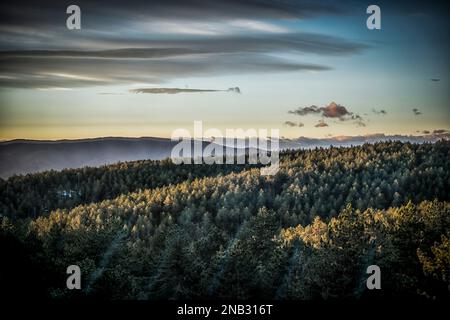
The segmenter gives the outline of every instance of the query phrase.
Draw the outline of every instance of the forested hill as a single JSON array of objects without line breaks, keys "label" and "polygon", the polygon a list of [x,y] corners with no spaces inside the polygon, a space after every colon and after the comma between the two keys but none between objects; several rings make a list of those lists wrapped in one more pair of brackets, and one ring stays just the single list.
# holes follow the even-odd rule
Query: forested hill
[{"label": "forested hill", "polygon": [[40,173],[14,176],[5,181],[0,181],[0,214],[14,218],[36,217],[47,214],[52,210],[58,208],[72,208],[78,205],[110,199],[126,193],[143,189],[149,189],[183,182],[206,176],[218,176],[259,166],[243,165],[213,166],[209,165],[175,165],[168,159],[159,161],[146,160],[125,162],[99,167],[87,167],[79,169],[65,169],[61,171],[47,171]]},{"label": "forested hill", "polygon": [[118,162],[149,159],[156,160],[160,160],[170,156],[170,152],[176,143],[164,138],[152,138],[108,138],[50,141],[18,140],[0,142],[0,178],[7,178],[15,174],[24,174],[37,172],[47,170],[60,170],[66,168],[78,168],[86,166],[99,166]]},{"label": "forested hill", "polygon": [[[281,154],[281,171],[273,178],[262,179],[264,186],[261,191],[271,206],[279,207],[281,213],[291,216],[291,210],[304,219],[308,217],[334,215],[348,203],[361,210],[368,207],[381,208],[400,205],[410,200],[414,202],[436,198],[444,200],[448,199],[450,158],[448,157],[450,141],[443,141],[432,144],[415,144],[395,142],[386,142],[347,148],[318,148],[310,150],[287,151]],[[45,215],[57,208],[72,208],[78,205],[110,199],[134,191],[178,184],[186,181],[189,185],[194,179],[206,176],[214,177],[247,170],[253,166],[247,165],[175,165],[169,160],[157,161],[147,160],[121,163],[96,168],[68,169],[59,172],[53,171],[14,177],[0,183],[0,214],[16,218]],[[260,171],[255,171],[251,176],[258,176]]]},{"label": "forested hill", "polygon": [[[178,143],[166,138],[148,137],[135,138],[113,137],[72,140],[42,141],[38,140],[16,140],[0,142],[0,178],[5,179],[17,174],[35,173],[47,170],[61,170],[65,168],[81,168],[87,166],[98,166],[128,161],[145,160],[161,160],[170,157],[172,148]],[[435,142],[442,139],[450,140],[450,132],[443,130],[443,132],[434,132],[430,134],[413,136],[376,134],[359,136],[345,136],[322,138],[313,138],[301,137],[294,139],[280,139],[279,146],[281,150],[294,149],[309,149],[317,147],[361,145],[365,143],[373,143],[383,141],[397,141],[418,143]],[[204,142],[205,147],[210,142]]]},{"label": "forested hill", "polygon": [[[13,242],[18,249],[32,252],[29,263],[46,270],[39,286],[44,294],[59,297],[75,295],[114,298],[165,299],[174,298],[266,298],[299,299],[360,297],[368,295],[442,297],[448,295],[450,209],[449,204],[450,164],[450,141],[442,141],[431,144],[415,144],[396,142],[386,142],[347,148],[334,148],[292,151],[281,154],[281,169],[276,176],[260,176],[259,168],[225,171],[226,166],[183,166],[176,168],[168,162],[160,167],[172,172],[164,175],[165,170],[151,170],[139,180],[140,163],[112,166],[97,172],[87,170],[82,181],[89,204],[81,196],[76,204],[54,201],[48,196],[46,207],[55,210],[32,219],[2,219],[2,236]],[[30,216],[20,208],[42,207],[39,197],[55,192],[54,185],[70,172],[72,177],[63,189],[72,188],[79,170],[35,175],[7,180],[2,186],[2,210],[12,216]],[[63,271],[70,264],[79,264],[85,276],[81,293],[68,292],[61,287],[66,275]],[[366,292],[363,280],[364,267],[376,263],[383,271],[383,291],[376,293]],[[119,194],[103,195],[92,200],[93,184],[100,184],[104,190],[116,190]],[[124,189],[120,191],[121,179],[126,179],[128,169],[135,183],[124,183]],[[117,177],[118,189],[106,177]],[[30,200],[26,196],[34,193],[39,194]],[[13,193],[18,199],[14,204]]]}]

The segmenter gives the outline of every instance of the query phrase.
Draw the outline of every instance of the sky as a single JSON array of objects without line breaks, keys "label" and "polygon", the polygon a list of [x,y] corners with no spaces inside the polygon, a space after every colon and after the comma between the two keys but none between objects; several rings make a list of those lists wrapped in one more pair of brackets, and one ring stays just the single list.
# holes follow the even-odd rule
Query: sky
[{"label": "sky", "polygon": [[[431,133],[435,130],[450,130],[449,57],[449,25],[447,17],[448,7],[445,3],[417,1],[283,1],[237,0],[153,1],[136,0],[99,2],[95,1],[13,1],[5,0],[0,5],[0,140],[25,139],[71,139],[116,136],[136,137],[145,136],[169,137],[178,127],[192,130],[194,121],[203,121],[204,128],[231,129],[280,129],[280,135],[288,138],[363,135],[379,133],[414,135]],[[73,3],[81,8],[81,30],[68,30],[66,8]],[[368,30],[366,8],[372,4],[379,5],[381,12],[381,30]]]}]

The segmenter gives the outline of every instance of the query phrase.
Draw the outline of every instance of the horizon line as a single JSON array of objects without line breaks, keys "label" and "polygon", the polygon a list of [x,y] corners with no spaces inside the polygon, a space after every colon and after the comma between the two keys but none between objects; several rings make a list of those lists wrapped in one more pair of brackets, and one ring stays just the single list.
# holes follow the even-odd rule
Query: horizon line
[{"label": "horizon line", "polygon": [[[8,139],[0,139],[0,143],[17,142],[76,142],[96,140],[117,139],[129,140],[146,139],[150,139],[171,140],[171,137],[153,136],[96,136],[98,137],[75,138],[67,138],[45,139],[20,138]],[[320,140],[345,138],[366,137],[364,138],[381,136],[386,137],[428,137],[445,136],[450,133],[450,129],[449,131],[441,133],[435,133],[431,132],[427,134],[422,133],[414,134],[402,134],[398,133],[394,134],[378,133],[374,133],[359,135],[337,135],[321,137],[304,136],[300,136],[292,138],[284,137],[279,137],[280,140],[293,140],[301,138],[313,139]],[[186,137],[182,139],[195,139],[195,137]],[[200,139],[211,139],[211,137],[203,137]],[[222,138],[226,139],[227,137],[224,136],[220,137],[213,137],[216,138]],[[254,137],[245,137],[245,139],[252,138]],[[235,140],[238,137],[234,137]]]}]

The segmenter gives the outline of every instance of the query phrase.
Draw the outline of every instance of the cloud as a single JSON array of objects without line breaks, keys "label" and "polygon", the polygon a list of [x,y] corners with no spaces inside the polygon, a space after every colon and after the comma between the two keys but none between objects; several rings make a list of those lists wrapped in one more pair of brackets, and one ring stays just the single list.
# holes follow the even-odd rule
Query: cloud
[{"label": "cloud", "polygon": [[329,118],[336,118],[343,119],[347,116],[352,115],[344,106],[334,103],[336,102],[331,102],[328,106],[321,108],[323,116]]},{"label": "cloud", "polygon": [[[21,50],[5,50],[0,53],[1,58],[39,58],[43,57],[70,58],[158,58],[198,54],[247,53],[267,53],[285,51],[312,53],[328,56],[338,56],[356,54],[370,47],[365,44],[348,40],[344,38],[316,33],[294,32],[279,34],[268,33],[262,34],[246,34],[240,33],[223,36],[214,36],[200,35],[188,37],[184,35],[157,36],[146,34],[139,37],[121,31],[119,27],[114,26],[116,31],[113,35],[107,36],[101,34],[86,32],[70,35],[71,42],[67,42],[67,34],[55,34],[54,37],[67,49],[55,48],[51,47],[44,49],[49,41],[48,34],[43,34],[41,39],[30,30],[26,32],[33,40],[31,48],[21,48],[31,42],[16,35],[11,38],[20,40],[18,46]],[[45,47],[40,50],[34,50],[38,42],[43,42],[38,47]],[[5,43],[2,48],[9,47]]]},{"label": "cloud", "polygon": [[189,93],[195,93],[216,92],[228,92],[241,93],[240,89],[238,87],[234,87],[226,90],[200,89],[196,89],[178,88],[140,88],[128,90],[132,93],[136,93],[137,94],[141,93],[152,94],[168,94]]},{"label": "cloud", "polygon": [[376,110],[377,109],[372,109],[372,112],[377,115],[386,115],[387,113],[384,109]]},{"label": "cloud", "polygon": [[307,107],[299,108],[295,110],[288,111],[288,113],[300,116],[314,115],[318,115],[327,118],[338,119],[341,121],[345,121],[354,120],[354,124],[365,127],[366,125],[365,120],[358,114],[349,111],[346,107],[341,105],[334,102],[332,102],[324,107],[318,107],[314,105]]},{"label": "cloud", "polygon": [[431,78],[430,80],[433,82],[438,82],[441,80],[438,78]]},{"label": "cloud", "polygon": [[232,88],[228,88],[226,91],[230,92],[234,92],[240,94],[241,94],[241,91],[239,87],[230,87]]},{"label": "cloud", "polygon": [[[37,6],[35,1],[27,0],[16,1],[4,0],[0,5],[0,46],[3,50],[36,48],[58,50],[62,48],[83,49],[93,48],[102,49],[116,49],[124,47],[148,47],[153,45],[165,47],[174,41],[183,40],[185,44],[192,40],[198,41],[202,37],[220,43],[222,36],[230,35],[233,37],[247,33],[264,38],[269,35],[282,36],[292,30],[286,25],[285,20],[291,21],[324,15],[343,13],[343,4],[317,4],[309,0],[281,1],[253,0],[194,0],[190,1],[180,0],[150,0],[108,1],[108,6],[99,0],[78,0],[76,4],[82,9],[82,28],[80,32],[67,31],[65,23],[67,3],[44,0]],[[310,40],[308,34],[302,35],[298,33],[287,38],[282,37],[277,45],[302,46],[309,50],[316,51],[315,47],[325,53],[329,44],[329,54],[339,54],[361,49],[366,46],[339,38],[323,36],[317,40],[313,34]],[[232,47],[230,41],[224,36],[224,47]],[[321,45],[315,41],[326,42]],[[185,35],[197,36],[192,38]]]},{"label": "cloud", "polygon": [[285,121],[284,125],[285,124],[287,126],[291,127],[295,127],[297,124],[291,121]]},{"label": "cloud", "polygon": [[414,115],[418,116],[422,114],[417,108],[416,108],[412,109],[412,110],[414,114]]},{"label": "cloud", "polygon": [[450,130],[444,129],[436,129],[432,131],[428,130],[418,131],[416,132],[421,132],[421,133],[426,135],[430,134],[431,135],[435,135],[440,136],[438,135],[443,135],[447,136],[450,132]]},{"label": "cloud", "polygon": [[436,129],[438,130],[433,130],[433,134],[442,134],[449,133],[450,131],[445,129]]},{"label": "cloud", "polygon": [[115,58],[91,58],[84,57],[70,58],[42,57],[36,58],[24,57],[4,58],[0,64],[0,86],[4,87],[27,88],[49,88],[60,87],[69,88],[124,84],[158,84],[172,80],[196,76],[201,77],[216,75],[228,75],[238,73],[256,73],[314,71],[320,71],[329,69],[320,65],[296,63],[262,54],[236,54],[201,55],[197,56],[181,57],[174,59],[155,58],[143,59],[133,57]]},{"label": "cloud", "polygon": [[44,58],[49,59],[87,59],[138,59],[165,58],[196,53],[194,50],[186,48],[120,48],[122,49],[98,50],[24,50],[4,51],[0,51],[0,59],[5,60],[12,59],[10,60],[19,59],[40,59]]},{"label": "cloud", "polygon": [[304,125],[303,123],[299,122],[298,123],[290,121],[285,121],[285,123],[284,124],[289,127],[303,127]]},{"label": "cloud", "polygon": [[[113,0],[109,1],[107,7],[102,1],[82,0],[77,0],[76,4],[83,10],[89,13],[90,22],[96,27],[111,23],[111,20],[122,21],[115,18],[131,17],[137,20],[144,17],[148,20],[177,18],[181,20],[205,20],[205,16],[212,20],[265,19],[303,19],[321,15],[338,14],[343,12],[343,5],[338,6],[331,3],[325,4],[319,4],[309,0],[283,1],[248,0],[194,0],[190,1],[180,0],[135,0],[121,1]],[[68,3],[46,0],[41,0],[38,7],[32,0],[11,1],[4,0],[1,7],[1,24],[6,25],[18,21],[28,26],[33,26],[41,24],[52,26],[58,25],[60,21],[60,12],[64,14]]]},{"label": "cloud", "polygon": [[321,109],[314,105],[313,106],[301,108],[300,106],[297,110],[292,110],[288,111],[289,114],[293,114],[301,116],[305,116],[309,114],[317,114],[321,113]]},{"label": "cloud", "polygon": [[305,116],[311,114],[317,114],[327,118],[338,118],[345,121],[347,117],[350,117],[354,114],[350,112],[345,107],[334,102],[331,102],[330,104],[324,107],[318,107],[314,105],[307,107],[299,108],[295,110],[288,111],[289,114],[293,114],[301,116]]},{"label": "cloud", "polygon": [[361,119],[358,120],[353,123],[360,127],[366,127],[366,123]]},{"label": "cloud", "polygon": [[356,120],[353,122],[356,126],[361,127],[366,127],[366,123],[364,119],[359,115],[358,114],[354,114],[352,113],[349,119],[354,120]]},{"label": "cloud", "polygon": [[314,126],[317,127],[328,127],[328,124],[323,121],[325,120],[319,120],[319,122]]},{"label": "cloud", "polygon": [[[280,53],[310,53],[325,56],[345,56],[357,54],[368,48],[367,44],[337,36],[293,31],[284,20],[300,19],[343,12],[342,5],[318,4],[308,0],[291,1],[237,0],[195,0],[191,1],[173,0],[131,0],[124,2],[109,0],[107,7],[100,1],[87,1],[81,0],[76,3],[82,9],[82,30],[77,32],[67,30],[64,22],[67,3],[44,0],[37,5],[30,0],[14,1],[5,0],[0,5],[0,49],[0,72],[3,76],[0,80],[0,86],[24,88],[77,87],[147,83],[158,84],[182,78],[243,73],[303,71],[329,71],[331,66],[289,60],[281,57]],[[62,73],[73,77],[61,77]]]},{"label": "cloud", "polygon": [[266,23],[266,22],[251,20],[235,20],[230,23],[233,26],[247,29],[257,31],[273,33],[282,33],[287,32],[289,31],[285,28],[272,24]]},{"label": "cloud", "polygon": [[[288,51],[309,52],[326,55],[355,53],[363,49],[360,45],[337,38],[311,34],[286,34],[275,37],[271,36],[257,37],[251,36],[183,38],[179,39],[140,40],[136,42],[127,43],[127,39],[117,45],[131,44],[150,47],[135,47],[101,50],[16,50],[0,52],[0,72],[3,76],[0,80],[0,86],[25,88],[72,87],[144,83],[155,84],[182,78],[197,76],[225,75],[239,73],[318,71],[326,71],[332,69],[327,66],[293,61],[274,56],[268,53]],[[95,44],[101,46],[102,39],[96,39]],[[57,75],[73,75],[72,78]],[[77,43],[76,34],[73,40]]]}]

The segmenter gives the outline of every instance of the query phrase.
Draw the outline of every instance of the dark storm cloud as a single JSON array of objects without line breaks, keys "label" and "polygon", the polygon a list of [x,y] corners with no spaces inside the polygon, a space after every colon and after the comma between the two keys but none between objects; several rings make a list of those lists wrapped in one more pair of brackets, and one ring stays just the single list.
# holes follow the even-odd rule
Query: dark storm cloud
[{"label": "dark storm cloud", "polygon": [[140,94],[138,93],[157,94],[167,94],[190,93],[196,93],[219,92],[229,92],[238,93],[240,94],[241,92],[239,87],[233,87],[225,90],[203,89],[199,89],[177,88],[142,88],[134,89],[130,90],[131,93],[135,93]]}]

